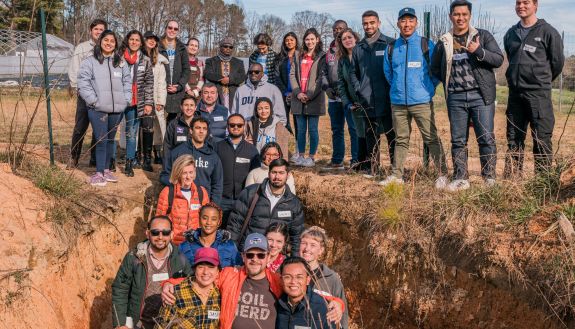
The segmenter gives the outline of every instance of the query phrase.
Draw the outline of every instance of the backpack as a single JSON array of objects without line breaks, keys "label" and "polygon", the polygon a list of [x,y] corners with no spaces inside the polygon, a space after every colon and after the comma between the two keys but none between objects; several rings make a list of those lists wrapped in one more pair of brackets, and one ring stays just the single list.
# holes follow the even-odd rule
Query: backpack
[{"label": "backpack", "polygon": [[[173,184],[171,184],[167,187],[169,187],[168,202],[168,208],[166,214],[167,216],[171,213],[175,190]],[[197,188],[200,204],[203,204],[204,198],[204,187],[200,186]]]},{"label": "backpack", "polygon": [[[421,37],[421,47],[423,54],[423,56],[427,64],[428,68],[428,74],[431,79],[432,75],[430,67],[431,67],[431,62],[429,50],[429,39],[425,37]],[[395,42],[391,42],[393,43],[388,44],[387,49],[388,59],[391,66],[393,53]]]}]

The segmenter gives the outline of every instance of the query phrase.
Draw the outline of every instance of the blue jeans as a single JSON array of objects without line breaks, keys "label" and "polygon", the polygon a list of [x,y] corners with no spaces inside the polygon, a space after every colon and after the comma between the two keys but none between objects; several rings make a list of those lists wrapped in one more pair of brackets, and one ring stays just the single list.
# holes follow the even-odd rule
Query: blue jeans
[{"label": "blue jeans", "polygon": [[319,116],[313,115],[296,115],[297,133],[297,149],[298,153],[303,154],[305,153],[306,145],[306,136],[309,130],[309,135],[310,145],[309,154],[311,158],[316,154],[318,146],[319,140],[318,126],[319,122]]},{"label": "blue jeans", "polygon": [[107,169],[113,154],[115,145],[114,140],[118,126],[124,113],[109,113],[99,112],[93,109],[88,109],[88,115],[96,140],[95,152],[96,158],[96,171],[102,173]]},{"label": "blue jeans", "polygon": [[136,152],[136,143],[139,125],[140,121],[137,115],[137,106],[130,106],[124,111],[126,124],[125,125],[126,147],[126,159],[134,159]]},{"label": "blue jeans", "polygon": [[342,102],[329,102],[328,107],[328,111],[330,118],[332,134],[332,140],[333,150],[331,162],[335,164],[340,164],[343,162],[345,154],[345,143],[344,134],[345,122],[347,121],[351,147],[351,160],[353,163],[357,162],[358,147],[357,140],[357,136],[354,121],[352,115],[352,111],[344,108]]},{"label": "blue jeans", "polygon": [[469,124],[471,119],[479,148],[481,168],[481,174],[483,178],[495,178],[496,174],[496,147],[494,131],[494,122],[495,104],[486,105],[479,91],[450,93],[447,100],[448,114],[450,122],[451,138],[452,149],[451,150],[454,168],[454,179],[468,179],[467,161],[468,155],[467,144],[469,136]]}]

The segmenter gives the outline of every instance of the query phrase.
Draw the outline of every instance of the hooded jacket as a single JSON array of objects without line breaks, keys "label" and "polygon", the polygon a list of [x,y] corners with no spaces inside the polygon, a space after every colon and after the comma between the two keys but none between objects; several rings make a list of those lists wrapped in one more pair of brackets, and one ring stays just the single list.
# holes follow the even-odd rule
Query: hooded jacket
[{"label": "hooded jacket", "polygon": [[[185,93],[185,87],[188,81],[190,73],[189,59],[186,47],[179,39],[176,39],[174,64],[173,68],[173,72],[170,72],[169,61],[166,70],[166,81],[167,85],[173,84],[177,85],[177,92],[172,94],[168,93],[166,100],[165,111],[168,113],[179,113],[181,100]],[[159,51],[165,58],[169,60],[168,54],[163,42],[160,40],[159,47]]]},{"label": "hooded jacket", "polygon": [[[150,242],[146,241],[139,243],[135,249],[128,252],[125,256],[123,260],[112,284],[112,310],[113,328],[126,325],[126,317],[132,317],[134,325],[138,323],[142,309],[142,302],[148,285],[147,278],[147,265],[146,254]],[[170,245],[171,252],[169,257],[167,266],[170,277],[177,273],[179,277],[184,277],[191,274],[191,267],[185,256],[180,253],[178,249]]]},{"label": "hooded jacket", "polygon": [[132,83],[128,66],[123,59],[118,67],[114,67],[112,57],[105,57],[101,64],[92,54],[84,60],[80,67],[77,80],[79,94],[86,103],[89,108],[104,113],[123,113],[126,107],[130,106],[132,95]]},{"label": "hooded jacket", "polygon": [[167,91],[166,72],[166,64],[169,70],[169,62],[167,58],[160,54],[158,54],[157,63],[153,65],[154,87],[154,94],[153,98],[154,100],[154,104],[159,105],[165,106],[166,104]]},{"label": "hooded jacket", "polygon": [[330,268],[324,264],[321,264],[317,269],[313,271],[314,277],[310,284],[314,291],[318,294],[325,297],[330,296],[336,297],[342,300],[345,305],[344,312],[341,321],[341,329],[347,329],[348,327],[349,318],[347,301],[344,288],[340,276]]},{"label": "hooded jacket", "polygon": [[[300,236],[304,228],[304,217],[303,206],[300,200],[292,193],[287,185],[284,193],[273,209],[270,209],[270,202],[266,195],[265,190],[269,179],[265,179],[261,184],[256,184],[246,187],[240,194],[229,217],[227,229],[230,231],[232,238],[238,245],[241,251],[245,236],[255,232],[265,234],[266,229],[272,224],[278,222],[286,224],[288,229],[292,254],[298,254],[300,241]],[[259,197],[255,206],[244,236],[240,236],[242,227],[244,221],[253,198],[256,193],[259,193]]]},{"label": "hooded jacket", "polygon": [[[219,259],[219,263],[221,268],[233,266],[237,266],[244,265],[240,254],[234,242],[230,238],[230,234],[228,231],[219,229],[216,233],[216,238],[210,247],[215,249],[218,251]],[[184,235],[185,241],[179,247],[181,253],[185,255],[191,265],[194,263],[194,256],[197,250],[205,246],[200,242],[201,230],[199,227],[198,229],[186,231]]]},{"label": "hooded jacket", "polygon": [[196,110],[194,113],[194,117],[200,116],[209,121],[209,131],[212,143],[216,143],[226,138],[227,134],[227,129],[228,109],[224,106],[219,104],[215,104],[212,113],[206,111],[203,101],[199,101]]},{"label": "hooded jacket", "polygon": [[81,43],[76,46],[73,53],[72,58],[70,59],[68,71],[68,76],[70,83],[70,87],[77,88],[77,79],[80,66],[82,61],[88,57],[88,56],[93,55],[93,51],[95,44],[94,40],[89,40]]},{"label": "hooded jacket", "polygon": [[330,323],[327,319],[327,315],[328,309],[326,300],[316,293],[308,285],[306,295],[298,304],[293,307],[289,304],[289,298],[285,293],[280,297],[276,304],[277,313],[276,322],[276,329],[294,329],[299,328],[322,329],[336,329],[335,325]]},{"label": "hooded jacket", "polygon": [[190,128],[184,119],[183,115],[180,113],[174,120],[170,121],[166,129],[164,140],[164,159],[169,159],[171,150],[177,146],[188,141],[190,133]]},{"label": "hooded jacket", "polygon": [[[325,115],[326,108],[325,99],[325,94],[322,89],[322,73],[326,64],[325,53],[322,51],[316,55],[309,73],[306,90],[301,90],[300,79],[301,81],[301,67],[302,55],[295,57],[290,73],[290,80],[293,96],[291,100],[291,110],[294,115]],[[304,92],[308,97],[308,101],[305,105],[297,98],[297,94]]]},{"label": "hooded jacket", "polygon": [[[470,26],[466,46],[468,46],[469,42],[479,36],[480,47],[469,57],[469,61],[473,75],[479,87],[480,92],[486,105],[492,104],[496,98],[496,83],[494,69],[502,65],[504,58],[502,53],[494,37],[487,31]],[[449,31],[440,37],[436,45],[432,60],[431,68],[433,75],[443,83],[446,100],[448,97],[448,86],[451,74],[451,70],[453,58],[453,32]]]},{"label": "hooded jacket", "polygon": [[510,89],[535,90],[543,89],[550,90],[552,86],[552,81],[556,79],[562,71],[565,61],[562,38],[555,28],[554,28],[543,19],[539,19],[531,29],[525,39],[522,41],[516,32],[520,23],[511,27],[504,36],[504,47],[509,61],[509,65],[506,72],[507,83]]},{"label": "hooded jacket", "polygon": [[260,160],[258,151],[255,146],[251,144],[243,138],[235,149],[230,139],[226,138],[218,143],[216,149],[222,163],[223,171],[223,198],[236,200],[245,186],[246,178],[250,171],[260,166]]},{"label": "hooded jacket", "polygon": [[358,42],[354,48],[352,54],[352,67],[350,77],[354,90],[362,105],[366,111],[366,115],[371,118],[391,115],[391,108],[389,94],[389,84],[384,75],[383,66],[384,54],[388,44],[395,40],[381,33],[379,37],[371,47],[365,38]]},{"label": "hooded jacket", "polygon": [[282,95],[282,94],[278,87],[273,84],[269,83],[265,75],[255,88],[254,85],[248,78],[243,85],[238,88],[234,97],[234,105],[230,113],[238,113],[242,115],[247,122],[252,117],[255,110],[255,103],[258,98],[263,97],[267,97],[271,99],[274,113],[285,126],[287,120]]},{"label": "hooded jacket", "polygon": [[202,147],[198,149],[193,144],[190,137],[187,142],[179,145],[170,151],[170,157],[164,160],[164,167],[160,174],[160,182],[165,185],[170,185],[169,178],[172,168],[173,162],[181,155],[186,154],[190,154],[194,157],[196,165],[196,178],[193,182],[198,186],[203,186],[208,192],[210,200],[218,204],[221,202],[223,186],[223,174],[222,165],[219,157],[211,144],[206,141]]}]

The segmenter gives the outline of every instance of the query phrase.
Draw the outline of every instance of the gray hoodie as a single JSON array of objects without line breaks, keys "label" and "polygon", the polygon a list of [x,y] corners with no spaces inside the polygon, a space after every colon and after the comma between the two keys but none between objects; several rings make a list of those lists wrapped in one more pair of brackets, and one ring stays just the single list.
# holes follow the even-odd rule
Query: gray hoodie
[{"label": "gray hoodie", "polygon": [[313,271],[314,277],[312,281],[314,292],[323,296],[332,296],[340,298],[345,303],[345,309],[341,321],[341,329],[348,329],[349,316],[348,309],[348,305],[343,285],[340,276],[334,271],[324,264],[321,264],[317,269]]},{"label": "gray hoodie", "polygon": [[256,89],[249,79],[247,79],[246,83],[238,88],[234,96],[233,107],[230,111],[230,113],[240,113],[247,121],[251,118],[254,112],[255,101],[261,97],[267,97],[271,99],[273,106],[274,115],[277,116],[284,125],[287,123],[285,110],[281,92],[278,87],[267,82],[267,77],[264,76],[262,80],[258,84]]}]

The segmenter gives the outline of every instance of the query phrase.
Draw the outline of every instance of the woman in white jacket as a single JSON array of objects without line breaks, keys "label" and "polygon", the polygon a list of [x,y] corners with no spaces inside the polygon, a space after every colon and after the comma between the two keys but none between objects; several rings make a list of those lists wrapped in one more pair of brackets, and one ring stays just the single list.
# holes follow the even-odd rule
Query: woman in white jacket
[{"label": "woman in white jacket", "polygon": [[153,97],[154,101],[156,118],[154,122],[154,164],[162,164],[161,150],[166,129],[166,122],[164,112],[164,107],[166,103],[167,88],[166,77],[166,67],[169,63],[168,59],[164,56],[160,54],[158,49],[159,39],[152,31],[148,31],[144,34],[145,44],[145,49],[146,53],[151,60],[153,65],[154,85]]}]

